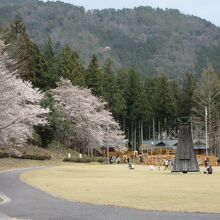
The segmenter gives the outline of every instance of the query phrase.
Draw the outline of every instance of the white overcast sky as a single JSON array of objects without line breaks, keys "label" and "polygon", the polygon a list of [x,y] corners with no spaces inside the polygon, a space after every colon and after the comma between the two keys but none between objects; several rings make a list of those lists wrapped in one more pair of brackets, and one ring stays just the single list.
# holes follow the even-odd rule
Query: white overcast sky
[{"label": "white overcast sky", "polygon": [[87,9],[95,9],[114,8],[118,9],[125,8],[133,8],[133,7],[142,5],[143,6],[148,6],[164,8],[174,8],[179,9],[182,13],[187,14],[198,16],[212,22],[213,23],[219,26],[220,26],[220,0],[61,0],[61,1],[70,3],[79,6],[83,6]]}]

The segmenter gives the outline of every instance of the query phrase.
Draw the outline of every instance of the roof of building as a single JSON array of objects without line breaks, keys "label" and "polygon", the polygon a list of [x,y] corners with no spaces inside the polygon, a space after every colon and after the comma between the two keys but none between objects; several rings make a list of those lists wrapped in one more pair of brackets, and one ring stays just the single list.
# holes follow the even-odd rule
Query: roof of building
[{"label": "roof of building", "polygon": [[[155,149],[161,147],[163,149],[177,149],[178,139],[174,139],[176,140],[147,140],[143,141],[143,146],[144,150],[151,149]],[[193,139],[194,149],[204,149],[206,148],[205,139]]]}]

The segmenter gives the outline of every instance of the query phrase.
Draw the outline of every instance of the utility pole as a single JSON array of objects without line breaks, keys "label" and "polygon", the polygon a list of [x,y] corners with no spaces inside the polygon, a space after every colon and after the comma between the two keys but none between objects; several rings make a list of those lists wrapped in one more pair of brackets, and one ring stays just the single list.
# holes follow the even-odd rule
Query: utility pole
[{"label": "utility pole", "polygon": [[205,129],[206,143],[206,158],[208,155],[208,134],[207,121],[208,114],[207,109],[207,107],[205,107]]}]

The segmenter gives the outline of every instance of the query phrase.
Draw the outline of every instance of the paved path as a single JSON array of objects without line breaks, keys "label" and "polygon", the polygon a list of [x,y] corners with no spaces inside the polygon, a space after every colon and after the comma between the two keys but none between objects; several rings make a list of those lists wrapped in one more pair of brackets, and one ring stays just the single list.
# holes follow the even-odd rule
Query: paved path
[{"label": "paved path", "polygon": [[76,202],[70,202],[50,196],[50,195],[41,191],[31,187],[26,184],[19,181],[19,175],[25,170],[17,170],[13,171],[0,173],[0,192],[7,196],[11,200],[6,203],[0,205],[0,219],[11,219],[3,216],[10,216],[10,218],[40,220],[119,220],[189,220],[220,220],[220,215],[210,214],[180,213],[170,212],[142,211],[133,209],[113,207],[111,206],[103,206],[87,204]]}]

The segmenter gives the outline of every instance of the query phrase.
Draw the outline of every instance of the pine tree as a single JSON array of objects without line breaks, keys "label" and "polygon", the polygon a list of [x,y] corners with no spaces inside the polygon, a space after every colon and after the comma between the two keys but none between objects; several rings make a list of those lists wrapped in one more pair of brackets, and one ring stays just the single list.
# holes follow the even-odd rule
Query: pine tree
[{"label": "pine tree", "polygon": [[98,61],[95,55],[93,55],[91,59],[90,63],[86,71],[85,80],[86,78],[86,84],[88,88],[90,88],[93,94],[100,97],[100,96],[104,96],[103,81],[103,74],[100,68],[99,67]]},{"label": "pine tree", "polygon": [[132,69],[129,73],[128,90],[127,97],[128,114],[129,116],[133,118],[137,118],[137,115],[133,115],[134,109],[133,111],[133,106],[135,101],[137,97],[140,93],[142,88],[142,80],[139,74],[133,70]]},{"label": "pine tree", "polygon": [[53,47],[53,43],[50,37],[49,37],[47,41],[45,42],[44,51],[44,56],[46,61],[47,69],[47,80],[48,78],[47,84],[47,88],[55,88],[57,83],[59,79],[58,72],[57,67],[58,69],[57,61],[55,55],[55,53]]},{"label": "pine tree", "polygon": [[66,143],[67,137],[69,135],[70,129],[69,120],[68,122],[60,111],[59,113],[59,111],[55,105],[55,102],[53,97],[50,89],[50,91],[47,91],[44,99],[41,104],[45,108],[49,108],[50,110],[47,117],[48,119],[48,124],[44,125],[36,126],[35,129],[41,139],[41,146],[44,147],[49,146],[47,145],[51,143],[54,141],[63,145],[67,144]]},{"label": "pine tree", "polygon": [[127,138],[129,135],[128,129],[129,125],[128,112],[128,107],[127,98],[129,86],[129,77],[128,73],[124,70],[120,70],[116,77],[117,85],[117,86],[119,90],[120,94],[122,97],[124,101],[125,106],[123,111],[120,116],[121,120],[118,120],[121,122],[121,126],[126,134],[127,134]]},{"label": "pine tree", "polygon": [[178,96],[178,116],[183,117],[189,117],[191,114],[193,103],[193,97],[194,91],[196,87],[195,79],[194,78],[192,74],[186,74],[184,78],[180,92],[180,93]]},{"label": "pine tree", "polygon": [[55,54],[54,52],[52,39],[49,37],[45,44],[44,50],[44,54],[47,61],[49,62],[53,62],[55,58]]},{"label": "pine tree", "polygon": [[154,86],[155,86],[152,101],[153,110],[155,118],[160,121],[165,123],[166,119],[167,123],[171,122],[175,117],[176,119],[177,108],[175,94],[173,84],[173,82],[169,80],[167,76],[166,75],[162,75],[156,79]]},{"label": "pine tree", "polygon": [[26,28],[20,17],[16,17],[16,19],[11,26],[10,30],[6,33],[5,38],[5,42],[10,46],[6,47],[10,57],[16,60],[18,62],[10,67],[17,69],[19,74],[22,79],[27,80],[32,82],[33,86],[43,89],[47,87],[48,78],[47,77],[47,67],[46,62],[44,57],[41,53],[38,48],[30,39],[26,32]]},{"label": "pine tree", "polygon": [[127,114],[129,122],[129,139],[132,144],[133,151],[137,149],[137,132],[138,120],[139,114],[138,109],[135,108],[140,104],[136,102],[137,98],[141,92],[142,82],[142,80],[139,74],[133,70],[131,70],[128,74],[129,78],[128,79],[128,86],[126,98],[127,106]]},{"label": "pine tree", "polygon": [[140,91],[137,95],[132,106],[132,115],[135,115],[136,120],[134,125],[138,127],[134,130],[138,129],[138,142],[140,147],[143,144],[144,132],[143,128],[144,122],[149,121],[150,117],[150,104],[146,94],[145,89],[143,83],[141,83],[140,86]]},{"label": "pine tree", "polygon": [[23,22],[21,17],[20,16],[16,16],[15,21],[11,24],[10,29],[7,33],[6,31],[4,38],[5,38],[5,43],[8,44],[14,42],[18,40],[20,36],[25,35],[27,35],[26,31],[26,27]]},{"label": "pine tree", "polygon": [[103,72],[104,76],[103,77],[103,81],[104,99],[107,101],[108,105],[108,106],[113,114],[114,118],[119,119],[121,115],[123,115],[125,111],[126,106],[125,105],[125,100],[118,86],[116,76],[112,68],[112,61],[109,59],[108,59],[105,64]]},{"label": "pine tree", "polygon": [[67,45],[65,45],[60,55],[59,55],[57,63],[58,67],[58,74],[59,76],[70,80],[74,86],[75,85],[84,86],[85,84],[85,72],[84,68],[80,62],[80,61],[79,57],[77,53],[71,50],[71,48]]}]

